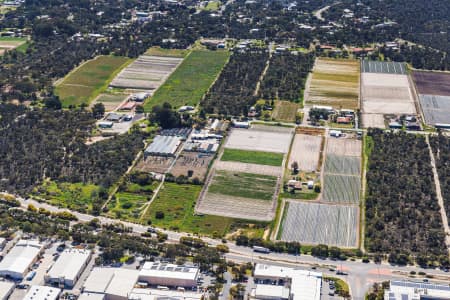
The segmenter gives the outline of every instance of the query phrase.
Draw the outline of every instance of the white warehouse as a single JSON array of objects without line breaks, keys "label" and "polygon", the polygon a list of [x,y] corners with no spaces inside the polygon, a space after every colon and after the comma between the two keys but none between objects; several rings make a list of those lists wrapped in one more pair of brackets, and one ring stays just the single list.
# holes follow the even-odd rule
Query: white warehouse
[{"label": "white warehouse", "polygon": [[16,285],[12,282],[4,281],[0,281],[0,300],[7,300],[14,290],[15,286]]},{"label": "white warehouse", "polygon": [[57,285],[60,287],[64,287],[71,288],[74,286],[89,262],[92,254],[90,250],[82,249],[77,249],[73,248],[71,249],[67,249],[62,252],[60,256],[56,262],[45,276],[45,282],[50,284]]},{"label": "white warehouse", "polygon": [[127,300],[138,279],[139,271],[119,268],[94,268],[84,284],[83,289],[83,294],[97,294],[104,295],[104,300]]},{"label": "white warehouse", "polygon": [[173,264],[162,263],[156,262],[146,262],[143,266],[139,274],[139,282],[147,282],[152,285],[158,285],[176,287],[192,287],[197,285],[197,281],[199,274],[199,269],[196,267],[181,266]]},{"label": "white warehouse", "polygon": [[61,290],[59,289],[46,286],[41,286],[35,285],[30,288],[30,289],[23,300],[55,300],[59,299],[59,296],[61,292]]},{"label": "white warehouse", "polygon": [[15,279],[20,280],[26,275],[32,265],[37,259],[43,250],[43,245],[37,241],[31,240],[19,240],[15,246],[11,250],[4,258],[0,263],[0,276],[7,277]]}]

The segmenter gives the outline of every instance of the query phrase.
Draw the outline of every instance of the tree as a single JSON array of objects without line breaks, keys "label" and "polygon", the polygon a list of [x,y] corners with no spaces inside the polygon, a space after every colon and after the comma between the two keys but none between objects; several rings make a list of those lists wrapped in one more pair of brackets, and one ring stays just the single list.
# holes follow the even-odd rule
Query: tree
[{"label": "tree", "polygon": [[45,100],[45,106],[46,108],[58,110],[62,108],[62,106],[61,102],[57,96],[53,96],[48,98]]},{"label": "tree", "polygon": [[152,108],[152,112],[150,114],[149,119],[152,123],[156,123],[160,125],[163,129],[167,129],[172,128],[179,127],[181,123],[181,120],[179,115],[177,111],[172,110],[171,104],[166,102],[161,106],[162,105],[157,105]]},{"label": "tree", "polygon": [[96,103],[92,108],[92,114],[95,119],[99,119],[103,117],[105,112],[105,108],[103,103]]},{"label": "tree", "polygon": [[294,161],[293,163],[292,161],[291,168],[292,169],[294,174],[297,174],[298,172],[298,170],[299,166],[297,161]]}]

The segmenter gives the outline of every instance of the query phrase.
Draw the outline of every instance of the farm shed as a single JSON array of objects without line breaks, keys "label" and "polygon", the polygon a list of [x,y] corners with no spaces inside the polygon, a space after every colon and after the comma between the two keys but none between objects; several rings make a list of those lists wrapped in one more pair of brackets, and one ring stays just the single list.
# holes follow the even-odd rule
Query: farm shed
[{"label": "farm shed", "polygon": [[123,115],[121,114],[113,113],[109,113],[105,119],[106,121],[115,122],[120,122],[123,117]]},{"label": "farm shed", "polygon": [[60,296],[61,290],[60,289],[46,286],[43,286],[33,285],[23,299],[24,300],[55,300],[59,299],[59,294]]},{"label": "farm shed", "polygon": [[60,256],[56,262],[45,276],[45,282],[52,284],[58,284],[58,286],[62,286],[70,288],[74,286],[76,282],[89,262],[91,257],[91,251],[83,249],[66,249]]},{"label": "farm shed", "polygon": [[147,282],[152,285],[159,285],[175,287],[192,287],[197,285],[197,280],[200,273],[199,269],[196,267],[185,266],[181,266],[173,264],[169,264],[156,262],[146,262],[143,266],[139,274],[139,282]]},{"label": "farm shed", "polygon": [[4,258],[0,263],[0,276],[7,277],[20,280],[25,276],[31,266],[37,259],[43,250],[43,245],[37,241],[31,240],[19,240],[15,246],[11,250]]},{"label": "farm shed", "polygon": [[98,127],[103,129],[107,129],[112,128],[114,123],[109,121],[101,121],[97,123]]},{"label": "farm shed", "polygon": [[174,156],[177,150],[181,143],[181,138],[176,136],[167,136],[157,135],[152,142],[147,148],[144,152],[145,157],[152,155],[159,156]]}]

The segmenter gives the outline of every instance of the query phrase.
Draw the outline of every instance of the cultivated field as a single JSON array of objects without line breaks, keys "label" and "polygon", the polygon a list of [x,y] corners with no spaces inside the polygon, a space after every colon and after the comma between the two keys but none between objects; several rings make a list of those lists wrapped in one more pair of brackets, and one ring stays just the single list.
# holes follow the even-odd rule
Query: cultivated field
[{"label": "cultivated field", "polygon": [[342,156],[333,154],[327,154],[325,162],[324,171],[326,173],[338,174],[353,175],[359,175],[361,171],[361,162],[359,157],[346,156]]},{"label": "cultivated field", "polygon": [[234,149],[228,149],[225,149],[221,158],[222,161],[231,161],[245,163],[265,165],[274,166],[281,166],[283,159],[283,154],[281,153],[266,152],[258,151],[250,151]]},{"label": "cultivated field", "polygon": [[99,93],[106,88],[109,82],[121,68],[122,68],[131,60],[125,57],[111,56],[100,56],[83,64],[77,69],[69,74],[61,83],[56,86],[55,92],[61,99],[63,106],[75,105],[79,105],[83,103],[89,104]]},{"label": "cultivated field", "polygon": [[407,71],[405,63],[395,62],[389,62],[373,61],[363,60],[361,66],[361,72],[366,73],[378,73],[393,74],[397,74],[406,75]]},{"label": "cultivated field", "polygon": [[300,134],[295,134],[294,140],[289,158],[289,162],[288,166],[290,167],[295,160],[298,163],[299,169],[305,171],[310,172],[315,171],[319,169],[319,162],[322,140],[323,142],[323,137],[314,135]]},{"label": "cultivated field", "polygon": [[222,69],[227,60],[230,55],[228,51],[193,51],[185,58],[181,64],[167,80],[154,94],[145,104],[146,111],[150,111],[154,105],[161,104],[167,101],[174,107],[178,107],[184,105],[189,105],[196,106]]},{"label": "cultivated field", "polygon": [[331,137],[327,139],[326,154],[331,154],[345,156],[355,156],[360,157],[361,153],[362,145],[360,140],[353,139],[349,138],[335,138]]},{"label": "cultivated field", "polygon": [[199,178],[202,182],[205,177],[208,170],[208,166],[213,159],[215,155],[206,155],[196,152],[182,152],[179,156],[176,162],[172,168],[170,172],[175,176],[179,176],[181,175],[188,176],[188,171],[193,171],[191,178]]},{"label": "cultivated field", "polygon": [[[248,129],[233,129],[226,143],[225,147],[227,148],[244,150],[257,151],[281,153],[287,153],[289,149],[290,143],[292,136],[292,128],[286,128],[271,126],[260,126],[260,127]],[[274,128],[280,131],[273,131],[271,127],[276,127]]]},{"label": "cultivated field", "polygon": [[145,55],[154,56],[171,57],[184,58],[189,52],[189,50],[185,49],[167,49],[155,46],[148,49],[145,53]]},{"label": "cultivated field", "polygon": [[309,90],[307,93],[308,96],[306,100],[309,105],[328,105],[337,108],[341,108],[354,109],[358,108],[359,82],[359,77],[360,73],[359,68],[359,64],[357,60],[343,60],[319,58],[316,62],[313,72]]},{"label": "cultivated field", "polygon": [[274,207],[271,201],[253,199],[251,198],[225,196],[221,194],[216,194],[208,192],[200,203],[196,210],[199,213],[201,213],[226,217],[244,219],[248,220],[269,221],[273,219],[274,215]]},{"label": "cultivated field", "polygon": [[375,127],[375,125],[380,125],[379,117],[376,118],[376,124],[371,124],[370,122],[371,118],[363,116],[366,114],[374,114],[378,115],[391,114],[416,114],[413,96],[409,83],[407,75],[390,74],[380,73],[362,73],[361,79],[362,89],[362,102],[363,124],[364,127]]},{"label": "cultivated field", "polygon": [[153,172],[162,174],[167,172],[174,159],[169,157],[148,156],[146,159],[142,158],[138,163],[135,168],[137,171],[146,172]]},{"label": "cultivated field", "polygon": [[286,241],[297,241],[301,243],[312,244],[324,244],[332,246],[351,248],[357,246],[358,218],[358,206],[334,205],[314,203],[308,203],[292,201],[288,201],[285,208],[287,212],[282,224],[281,240]]},{"label": "cultivated field", "polygon": [[294,122],[296,118],[296,114],[298,109],[298,104],[293,102],[285,101],[277,101],[275,107],[275,108],[272,114],[272,118],[278,121],[289,122]]},{"label": "cultivated field", "polygon": [[238,197],[242,196],[243,197],[264,200],[271,201],[274,194],[277,181],[277,177],[265,175],[246,173],[238,173],[227,171],[216,171],[211,183],[208,188],[208,192],[213,193]]},{"label": "cultivated field", "polygon": [[427,124],[434,125],[438,123],[445,124],[450,124],[450,96],[425,95],[421,94],[419,97],[421,107],[424,115],[425,121]]},{"label": "cultivated field", "polygon": [[439,95],[446,96],[450,96],[450,73],[436,72],[414,71],[412,75],[419,94]]},{"label": "cultivated field", "polygon": [[247,163],[236,162],[230,161],[217,161],[215,165],[216,170],[221,170],[234,172],[238,172],[256,174],[274,176],[282,176],[282,168],[280,167],[266,165]]},{"label": "cultivated field", "polygon": [[130,95],[124,94],[102,94],[94,101],[96,102],[91,104],[99,103],[103,103],[105,107],[105,111],[111,111],[113,110],[126,99]]},{"label": "cultivated field", "polygon": [[324,182],[323,184],[322,201],[326,202],[337,203],[343,203],[358,204],[359,202],[360,185],[361,185],[359,176],[325,174],[323,177]]},{"label": "cultivated field", "polygon": [[144,55],[141,56],[119,73],[117,77],[110,83],[110,86],[119,88],[143,90],[154,90],[158,88],[175,69],[181,62],[183,58],[171,57],[167,57]]}]

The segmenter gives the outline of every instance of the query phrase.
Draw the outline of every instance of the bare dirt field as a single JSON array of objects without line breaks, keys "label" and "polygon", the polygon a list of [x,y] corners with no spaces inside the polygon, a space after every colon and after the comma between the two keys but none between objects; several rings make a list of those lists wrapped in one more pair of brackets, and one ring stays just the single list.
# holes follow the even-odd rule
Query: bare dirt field
[{"label": "bare dirt field", "polygon": [[156,90],[176,68],[180,64],[183,59],[174,57],[167,57],[144,55],[142,55],[118,74],[111,83],[110,86],[114,87],[123,88],[149,90]]},{"label": "bare dirt field", "polygon": [[216,215],[227,217],[252,220],[265,221],[269,221],[273,219],[274,213],[273,203],[271,201],[252,199],[251,198],[237,197],[226,195],[210,193],[208,192],[197,208],[197,213]]},{"label": "bare dirt field", "polygon": [[135,168],[137,170],[144,172],[149,172],[162,173],[160,174],[166,173],[172,162],[173,162],[174,158],[170,158],[154,156],[150,156],[145,159],[143,157],[138,163]]},{"label": "bare dirt field", "polygon": [[407,75],[376,73],[362,73],[361,81],[362,87],[361,92],[362,90],[362,112],[365,114],[416,114],[416,111],[413,96],[409,83]]},{"label": "bare dirt field", "polygon": [[312,76],[311,82],[307,94],[308,96],[306,100],[307,104],[312,105],[328,105],[339,108],[355,109],[359,107],[358,99],[359,93],[359,85],[360,65],[357,60],[331,59],[323,58],[318,58],[316,61]]},{"label": "bare dirt field", "polygon": [[331,154],[343,156],[354,156],[361,157],[361,150],[362,144],[360,140],[353,139],[347,138],[338,138],[330,137],[327,141],[326,153]]},{"label": "bare dirt field", "polygon": [[282,168],[280,167],[265,165],[246,163],[227,161],[217,161],[214,167],[218,170],[222,170],[236,172],[240,172],[256,174],[275,176],[282,176]]},{"label": "bare dirt field", "polygon": [[385,128],[384,117],[382,114],[362,114],[362,124],[364,128],[371,128],[369,127],[376,128]]},{"label": "bare dirt field", "polygon": [[210,163],[213,159],[215,155],[209,155],[207,156],[203,154],[196,152],[182,152],[171,170],[171,172],[174,176],[178,176],[183,175],[187,176],[189,170],[193,170],[193,175],[190,177],[193,178],[198,177],[202,182],[205,177]]},{"label": "bare dirt field", "polygon": [[281,153],[288,153],[293,130],[290,127],[288,132],[285,127],[282,131],[274,131],[274,129],[282,128],[283,127],[267,126],[260,126],[260,127],[248,129],[233,129],[230,134],[225,146],[227,148],[244,150],[259,151]]},{"label": "bare dirt field", "polygon": [[347,205],[335,205],[292,201],[288,201],[286,208],[288,209],[282,224],[281,240],[286,241],[296,241],[307,244],[324,244],[341,247],[349,248],[357,246],[358,226],[358,207]]},{"label": "bare dirt field", "polygon": [[412,75],[419,94],[439,95],[444,96],[450,96],[450,73],[438,72],[413,71]]},{"label": "bare dirt field", "polygon": [[290,167],[292,163],[296,161],[299,165],[299,169],[304,171],[311,172],[315,171],[320,167],[318,166],[320,157],[321,145],[323,140],[322,136],[302,134],[295,134],[294,141],[291,150],[288,167]]}]

